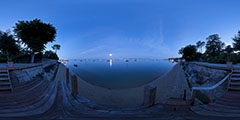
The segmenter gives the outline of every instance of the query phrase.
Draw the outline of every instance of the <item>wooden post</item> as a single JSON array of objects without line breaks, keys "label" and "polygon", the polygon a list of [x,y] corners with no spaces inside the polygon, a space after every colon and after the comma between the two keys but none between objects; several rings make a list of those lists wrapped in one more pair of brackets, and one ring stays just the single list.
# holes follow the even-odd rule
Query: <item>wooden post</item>
[{"label": "wooden post", "polygon": [[196,93],[197,91],[196,90],[192,90],[191,101],[190,100],[190,105],[194,105],[195,101]]},{"label": "wooden post", "polygon": [[148,85],[150,86],[146,86],[144,89],[144,97],[143,106],[149,107],[154,105],[155,103],[156,95],[156,91],[157,87],[153,85]]},{"label": "wooden post", "polygon": [[75,75],[73,75],[71,81],[72,85],[71,83],[72,87],[72,95],[75,96],[78,94],[78,85],[77,76]]},{"label": "wooden post", "polygon": [[68,86],[69,83],[69,68],[66,68],[66,82]]},{"label": "wooden post", "polygon": [[209,96],[210,102],[213,102],[214,98],[214,90],[210,90],[209,92]]}]

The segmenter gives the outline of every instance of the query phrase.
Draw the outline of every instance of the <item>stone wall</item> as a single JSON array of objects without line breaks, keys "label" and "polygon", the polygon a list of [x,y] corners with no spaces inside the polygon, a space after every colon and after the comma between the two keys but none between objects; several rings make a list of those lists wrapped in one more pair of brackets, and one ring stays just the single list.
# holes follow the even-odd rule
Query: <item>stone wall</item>
[{"label": "stone wall", "polygon": [[14,70],[10,71],[10,78],[12,82],[12,85],[15,86],[16,86],[25,82],[29,81],[36,76],[40,74],[41,74],[47,79],[51,80],[52,76],[53,77],[55,69],[56,69],[57,65],[57,63],[55,62],[50,62],[52,63],[47,63],[43,65],[35,67],[24,69],[18,70]]},{"label": "stone wall", "polygon": [[207,67],[197,65],[193,63],[187,63],[187,62],[183,64],[183,68],[185,72],[189,75],[188,79],[189,79],[192,86],[211,86],[215,84],[224,78],[229,72],[225,70],[209,68]]}]

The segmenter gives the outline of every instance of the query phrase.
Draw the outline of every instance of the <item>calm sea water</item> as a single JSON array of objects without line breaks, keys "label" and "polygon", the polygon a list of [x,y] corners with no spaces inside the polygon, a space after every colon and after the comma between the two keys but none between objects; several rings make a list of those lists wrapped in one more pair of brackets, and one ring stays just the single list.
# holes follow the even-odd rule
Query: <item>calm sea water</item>
[{"label": "calm sea water", "polygon": [[[112,89],[116,89],[129,88],[140,86],[150,82],[161,76],[167,72],[173,67],[174,63],[172,63],[166,60],[141,60],[136,59],[132,60],[129,60],[127,63],[126,60],[70,60],[66,65],[76,74],[84,80],[89,83],[94,85]],[[76,66],[78,67],[74,67],[74,64],[78,65]]]}]

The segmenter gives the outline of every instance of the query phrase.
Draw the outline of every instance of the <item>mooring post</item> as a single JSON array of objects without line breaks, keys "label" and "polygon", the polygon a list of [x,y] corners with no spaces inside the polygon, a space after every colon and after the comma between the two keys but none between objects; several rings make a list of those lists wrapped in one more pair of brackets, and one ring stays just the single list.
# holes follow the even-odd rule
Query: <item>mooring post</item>
[{"label": "mooring post", "polygon": [[77,76],[75,75],[73,75],[71,81],[72,85],[71,83],[72,87],[72,95],[75,96],[78,94],[78,83]]},{"label": "mooring post", "polygon": [[157,87],[153,85],[148,85],[150,86],[146,86],[144,89],[144,97],[143,106],[149,107],[154,105],[155,103],[156,95],[156,91]]},{"label": "mooring post", "polygon": [[68,86],[69,83],[69,68],[66,68],[66,82]]}]

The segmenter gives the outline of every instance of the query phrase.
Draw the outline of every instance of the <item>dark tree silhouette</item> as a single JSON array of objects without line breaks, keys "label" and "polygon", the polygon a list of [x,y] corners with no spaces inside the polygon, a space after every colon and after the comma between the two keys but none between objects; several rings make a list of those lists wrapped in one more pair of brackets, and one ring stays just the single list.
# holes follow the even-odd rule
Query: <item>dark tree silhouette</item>
[{"label": "dark tree silhouette", "polygon": [[6,54],[7,61],[8,61],[15,55],[19,52],[20,47],[16,44],[16,40],[14,39],[13,35],[12,35],[8,32],[1,32],[0,30],[0,50],[5,56]]},{"label": "dark tree silhouette", "polygon": [[17,37],[31,50],[31,63],[35,62],[34,61],[35,52],[41,52],[45,49],[45,45],[49,42],[53,42],[56,36],[56,31],[55,26],[54,28],[52,24],[48,24],[44,23],[39,19],[35,19],[31,21],[18,21],[18,22],[14,28],[14,31]]},{"label": "dark tree silhouette", "polygon": [[234,50],[237,50],[235,51],[240,50],[240,31],[238,31],[238,34],[234,36],[233,41],[233,46]]},{"label": "dark tree silhouette", "polygon": [[196,44],[197,50],[198,48],[201,53],[202,53],[202,48],[205,44],[205,42],[203,41],[198,41]]},{"label": "dark tree silhouette", "polygon": [[61,46],[58,44],[56,44],[52,46],[52,49],[56,51],[54,52],[57,53],[57,50],[60,50]]},{"label": "dark tree silhouette", "polygon": [[179,54],[181,54],[182,56],[184,48],[181,48],[178,53]]},{"label": "dark tree silhouette", "polygon": [[53,59],[57,59],[58,60],[59,59],[56,53],[50,50],[51,51],[46,51],[43,56],[46,58]]},{"label": "dark tree silhouette", "polygon": [[230,46],[232,45],[227,45],[224,50],[224,52],[229,54],[234,52],[234,49]]},{"label": "dark tree silhouette", "polygon": [[183,57],[186,61],[190,61],[195,60],[196,55],[197,53],[197,49],[195,45],[190,45],[186,46],[184,49],[183,47],[182,54],[182,59]]},{"label": "dark tree silhouette", "polygon": [[221,40],[220,42],[220,38],[218,34],[215,34],[211,35],[206,38],[207,42],[206,45],[206,49],[205,53],[207,56],[208,57],[213,57],[217,56],[221,53],[224,46],[224,44]]}]

